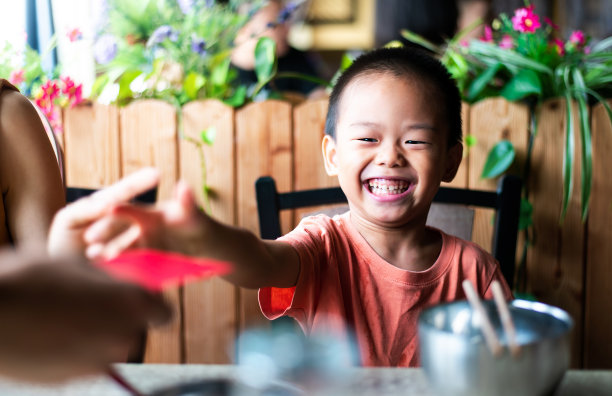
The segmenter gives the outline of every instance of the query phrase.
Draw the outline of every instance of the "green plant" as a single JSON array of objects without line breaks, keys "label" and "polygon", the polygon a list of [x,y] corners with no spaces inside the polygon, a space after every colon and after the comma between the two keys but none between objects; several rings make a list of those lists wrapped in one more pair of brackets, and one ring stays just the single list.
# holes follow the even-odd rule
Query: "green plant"
[{"label": "green plant", "polygon": [[[60,109],[67,106],[75,106],[83,101],[82,90],[82,84],[77,84],[68,76],[61,76],[61,68],[59,64],[54,70],[44,71],[42,65],[42,61],[58,43],[55,35],[51,40],[49,45],[41,55],[25,43],[23,50],[19,49],[7,40],[0,49],[0,77],[7,79],[13,84],[19,88],[21,92],[32,100],[48,120],[55,133],[62,133],[62,127]],[[68,33],[71,42],[80,39],[80,33],[77,29]]]},{"label": "green plant", "polygon": [[[101,95],[107,100],[121,104],[140,98],[157,98],[179,105],[201,98],[215,98],[233,106],[242,106],[246,97],[246,88],[232,84],[236,74],[230,67],[230,55],[237,32],[247,21],[250,15],[263,5],[263,0],[254,1],[236,0],[221,4],[211,1],[145,0],[141,1],[123,0],[109,0],[105,21],[93,47],[99,75],[92,91],[92,96],[97,97]],[[245,7],[244,11],[238,12],[238,7]]]},{"label": "green plant", "polygon": [[[592,161],[591,132],[588,120],[588,105],[590,100],[599,101],[604,105],[612,122],[612,112],[604,99],[612,93],[612,36],[592,45],[582,31],[574,31],[566,41],[560,40],[557,26],[548,18],[541,19],[534,11],[534,6],[526,2],[526,6],[516,10],[512,18],[502,13],[490,26],[486,26],[484,37],[479,40],[472,40],[468,43],[462,40],[463,31],[442,46],[436,46],[408,31],[401,32],[405,38],[422,45],[437,53],[457,82],[464,99],[471,103],[488,97],[501,96],[510,101],[522,101],[528,104],[531,112],[530,141],[525,169],[529,169],[533,139],[537,133],[536,107],[545,100],[552,98],[564,98],[566,105],[567,123],[563,170],[563,202],[560,217],[561,222],[566,214],[574,182],[572,169],[576,150],[580,149],[582,154],[581,197],[582,219],[587,219],[592,179]],[[504,172],[511,164],[514,157],[514,149],[510,142],[502,141],[490,151],[482,177],[495,177]],[[574,137],[572,101],[577,102],[581,142],[580,148],[573,146]]]}]

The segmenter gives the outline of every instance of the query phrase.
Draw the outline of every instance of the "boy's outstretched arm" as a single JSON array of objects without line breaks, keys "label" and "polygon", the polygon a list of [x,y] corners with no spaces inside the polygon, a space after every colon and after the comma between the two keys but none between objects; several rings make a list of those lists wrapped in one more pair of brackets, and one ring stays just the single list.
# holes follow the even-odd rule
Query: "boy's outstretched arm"
[{"label": "boy's outstretched arm", "polygon": [[[111,215],[105,217],[90,226],[84,236],[88,247],[86,253],[91,258],[101,257],[110,258],[131,247],[148,247],[178,252],[187,255],[212,258],[230,262],[233,266],[233,272],[224,278],[240,287],[255,288],[270,286],[279,287],[290,287],[296,284],[299,273],[299,259],[297,253],[289,244],[275,241],[263,241],[250,231],[220,223],[198,209],[191,189],[184,183],[178,182],[173,199],[153,209],[129,205],[116,206]],[[125,225],[127,219],[131,225],[126,230]]]}]

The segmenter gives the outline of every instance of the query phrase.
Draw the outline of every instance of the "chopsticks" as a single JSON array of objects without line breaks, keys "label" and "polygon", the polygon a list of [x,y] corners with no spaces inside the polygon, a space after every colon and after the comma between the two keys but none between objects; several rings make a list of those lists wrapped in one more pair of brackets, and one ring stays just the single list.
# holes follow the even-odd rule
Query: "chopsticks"
[{"label": "chopsticks", "polygon": [[[467,298],[473,310],[480,315],[482,322],[482,331],[487,345],[492,354],[497,357],[501,355],[503,348],[496,334],[490,319],[481,301],[472,284],[469,280],[464,280],[462,285]],[[520,347],[516,340],[516,331],[501,286],[497,280],[492,283],[492,290],[495,302],[507,340],[509,349],[513,357],[517,357],[520,353]]]},{"label": "chopsticks", "polygon": [[520,347],[516,339],[516,330],[506,301],[500,284],[497,280],[492,283],[492,289],[494,300],[500,316],[501,321],[507,340],[509,349],[513,357],[517,357],[520,353]]}]

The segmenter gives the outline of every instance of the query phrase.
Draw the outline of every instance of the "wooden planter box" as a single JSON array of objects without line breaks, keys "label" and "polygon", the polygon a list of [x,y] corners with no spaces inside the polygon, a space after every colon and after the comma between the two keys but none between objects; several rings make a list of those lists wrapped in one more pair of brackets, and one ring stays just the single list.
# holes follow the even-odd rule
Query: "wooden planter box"
[{"label": "wooden planter box", "polygon": [[[191,184],[201,201],[203,177],[200,154],[204,153],[207,168],[206,179],[211,189],[211,207],[213,218],[258,232],[254,183],[258,176],[270,175],[276,178],[279,190],[301,189],[336,185],[336,180],[325,175],[320,148],[326,111],[327,100],[310,101],[297,105],[279,101],[266,101],[235,109],[213,100],[192,102],[184,106],[182,113],[185,135],[199,141],[201,131],[214,126],[217,132],[214,145],[199,147],[178,135],[176,108],[162,101],[142,100],[123,108],[94,104],[65,110],[63,143],[66,157],[66,178],[68,185],[99,188],[143,166],[156,166],[161,170],[160,199],[170,198],[174,183],[180,178]],[[562,159],[565,125],[565,107],[561,101],[549,101],[540,108],[540,128],[535,143],[529,188],[534,210],[535,245],[528,250],[528,288],[539,300],[566,309],[575,320],[572,365],[576,367],[612,367],[612,344],[607,341],[612,331],[612,315],[608,314],[606,302],[612,283],[612,269],[609,264],[612,252],[612,178],[605,173],[612,168],[612,131],[602,105],[592,109],[594,171],[590,215],[587,224],[580,221],[579,187],[574,187],[574,197],[563,225],[559,225],[562,195]],[[159,363],[225,363],[233,361],[235,337],[244,327],[266,324],[259,311],[255,291],[236,288],[220,279],[211,279],[166,294],[177,308],[175,320],[164,328],[150,331],[145,361]],[[464,105],[464,133],[476,136],[476,144],[467,152],[453,186],[493,190],[497,182],[479,178],[489,149],[501,139],[511,140],[516,148],[518,162],[522,163],[527,150],[529,113],[525,106],[500,99],[489,99],[470,106]],[[473,240],[486,248],[490,247],[491,212],[476,212]],[[283,219],[284,232],[296,225],[295,214],[287,214]],[[580,174],[580,159],[576,158],[575,173]]]}]

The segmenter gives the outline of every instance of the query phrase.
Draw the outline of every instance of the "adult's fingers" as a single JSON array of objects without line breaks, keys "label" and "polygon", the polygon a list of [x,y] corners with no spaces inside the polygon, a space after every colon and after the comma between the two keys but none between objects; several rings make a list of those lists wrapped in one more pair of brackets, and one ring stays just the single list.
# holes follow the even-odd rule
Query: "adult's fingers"
[{"label": "adult's fingers", "polygon": [[112,185],[98,191],[88,197],[78,200],[59,211],[56,219],[60,226],[73,228],[86,225],[98,219],[114,206],[126,202],[142,193],[146,192],[157,185],[159,181],[159,172],[153,168],[144,168],[129,175]]},{"label": "adult's fingers", "polygon": [[135,246],[142,234],[142,230],[139,224],[133,224],[126,230],[111,240],[104,243],[102,242],[94,243],[87,247],[85,253],[86,257],[93,259],[111,259],[115,257],[125,250]]}]

